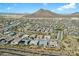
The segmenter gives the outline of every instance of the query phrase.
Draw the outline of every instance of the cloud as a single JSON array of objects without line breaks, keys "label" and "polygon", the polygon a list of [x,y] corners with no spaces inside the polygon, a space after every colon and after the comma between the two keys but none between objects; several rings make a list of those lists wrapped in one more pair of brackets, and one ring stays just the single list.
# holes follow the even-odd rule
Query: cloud
[{"label": "cloud", "polygon": [[76,3],[71,3],[67,4],[56,9],[59,10],[64,10],[75,9],[76,7]]},{"label": "cloud", "polygon": [[50,10],[53,12],[55,12],[55,10]]}]

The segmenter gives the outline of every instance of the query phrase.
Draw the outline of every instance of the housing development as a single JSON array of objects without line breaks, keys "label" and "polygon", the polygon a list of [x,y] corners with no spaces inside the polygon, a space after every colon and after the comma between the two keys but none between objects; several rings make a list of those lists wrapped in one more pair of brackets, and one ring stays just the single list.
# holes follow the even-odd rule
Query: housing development
[{"label": "housing development", "polygon": [[54,56],[69,55],[67,56],[72,55],[70,56],[75,55],[79,55],[79,13],[74,13],[66,15],[60,14],[55,13],[50,11],[51,10],[42,9],[38,9],[40,10],[33,12],[35,13],[27,14],[11,14],[3,13],[5,14],[0,14],[0,55],[21,55],[26,56],[31,55],[33,56],[38,55],[36,56],[41,55],[46,55],[50,56],[49,55],[53,56],[56,55]]}]

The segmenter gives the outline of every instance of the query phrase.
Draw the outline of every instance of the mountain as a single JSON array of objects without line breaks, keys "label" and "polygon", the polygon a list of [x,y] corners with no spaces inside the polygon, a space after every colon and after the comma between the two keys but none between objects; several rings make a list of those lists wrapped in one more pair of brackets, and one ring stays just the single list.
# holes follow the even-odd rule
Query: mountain
[{"label": "mountain", "polygon": [[73,13],[67,16],[72,17],[79,17],[79,12],[74,12],[76,13]]},{"label": "mountain", "polygon": [[39,16],[43,16],[45,17],[49,16],[49,17],[54,15],[58,15],[57,14],[48,10],[42,9],[39,10],[32,14],[32,15]]},{"label": "mountain", "polygon": [[71,13],[74,14],[79,14],[79,12],[74,12],[76,13]]},{"label": "mountain", "polygon": [[50,17],[59,16],[59,14],[57,14],[48,10],[43,9],[39,9],[39,10],[29,15],[26,15],[26,17],[41,17],[39,18],[43,17],[47,17],[46,18]]}]

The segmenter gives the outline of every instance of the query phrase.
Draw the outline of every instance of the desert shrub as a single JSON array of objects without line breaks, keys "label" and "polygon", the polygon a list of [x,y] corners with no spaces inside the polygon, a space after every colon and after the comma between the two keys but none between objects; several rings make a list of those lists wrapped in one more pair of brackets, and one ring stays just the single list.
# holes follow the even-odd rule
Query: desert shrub
[{"label": "desert shrub", "polygon": [[76,56],[79,56],[79,53],[76,53]]}]

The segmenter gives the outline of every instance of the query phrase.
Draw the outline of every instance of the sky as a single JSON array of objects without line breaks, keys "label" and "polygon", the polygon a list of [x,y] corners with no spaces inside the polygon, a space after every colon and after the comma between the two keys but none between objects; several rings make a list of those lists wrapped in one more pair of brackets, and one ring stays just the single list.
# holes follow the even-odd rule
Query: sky
[{"label": "sky", "polygon": [[44,9],[49,10],[56,13],[63,14],[68,14],[72,13],[79,12],[79,8],[77,7],[79,7],[79,3],[0,3],[0,12],[3,13],[32,13],[40,9]]}]

